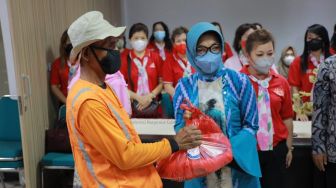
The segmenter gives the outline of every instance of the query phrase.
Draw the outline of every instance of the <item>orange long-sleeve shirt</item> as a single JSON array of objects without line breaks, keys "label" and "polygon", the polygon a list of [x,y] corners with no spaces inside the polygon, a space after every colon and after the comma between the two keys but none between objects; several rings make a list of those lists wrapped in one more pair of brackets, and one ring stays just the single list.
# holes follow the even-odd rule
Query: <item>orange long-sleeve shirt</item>
[{"label": "orange long-sleeve shirt", "polygon": [[84,188],[105,187],[113,188],[116,187],[152,187],[150,188],[162,187],[162,183],[160,178],[153,165],[153,163],[169,156],[172,152],[170,144],[167,139],[154,143],[146,144],[142,144],[129,118],[127,113],[122,107],[116,96],[109,87],[105,89],[84,80],[78,80],[69,93],[67,99],[67,124],[76,167]]}]

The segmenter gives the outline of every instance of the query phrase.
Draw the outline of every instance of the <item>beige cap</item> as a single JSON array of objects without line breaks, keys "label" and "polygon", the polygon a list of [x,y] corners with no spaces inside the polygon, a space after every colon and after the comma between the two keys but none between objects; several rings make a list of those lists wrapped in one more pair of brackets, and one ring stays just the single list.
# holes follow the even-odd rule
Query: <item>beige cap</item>
[{"label": "beige cap", "polygon": [[68,35],[73,46],[70,56],[70,61],[73,62],[75,61],[78,54],[83,48],[97,41],[102,40],[110,36],[114,37],[118,37],[125,31],[126,27],[115,27],[108,22],[108,21],[103,18],[103,14],[98,11],[92,11],[88,12],[81,16],[71,24],[68,30]]}]

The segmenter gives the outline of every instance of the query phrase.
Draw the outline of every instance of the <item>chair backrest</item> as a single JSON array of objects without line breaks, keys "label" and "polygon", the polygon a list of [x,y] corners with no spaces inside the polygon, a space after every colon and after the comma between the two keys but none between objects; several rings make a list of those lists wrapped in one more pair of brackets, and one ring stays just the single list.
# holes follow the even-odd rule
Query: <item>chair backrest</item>
[{"label": "chair backrest", "polygon": [[67,106],[64,105],[60,106],[58,114],[58,120],[65,119],[66,117],[66,107]]},{"label": "chair backrest", "polygon": [[0,98],[0,140],[5,141],[21,141],[21,137],[20,124],[19,114],[18,101],[10,98],[9,96],[5,96]]}]

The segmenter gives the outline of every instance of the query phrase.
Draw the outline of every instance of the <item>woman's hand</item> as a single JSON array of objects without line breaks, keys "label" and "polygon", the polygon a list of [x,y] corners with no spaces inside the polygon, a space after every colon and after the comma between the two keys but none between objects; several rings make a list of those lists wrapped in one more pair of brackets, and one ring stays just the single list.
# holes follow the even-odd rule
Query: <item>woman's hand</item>
[{"label": "woman's hand", "polygon": [[296,120],[299,121],[309,121],[309,119],[307,115],[303,114],[297,114],[296,116]]},{"label": "woman's hand", "polygon": [[289,168],[291,164],[293,156],[292,155],[292,150],[290,149],[289,148],[286,156],[286,168]]},{"label": "woman's hand", "polygon": [[148,107],[151,103],[153,99],[153,95],[151,94],[146,94],[148,95],[140,96],[138,97],[137,102],[138,100],[138,104],[137,107],[139,111],[140,109],[140,111]]}]

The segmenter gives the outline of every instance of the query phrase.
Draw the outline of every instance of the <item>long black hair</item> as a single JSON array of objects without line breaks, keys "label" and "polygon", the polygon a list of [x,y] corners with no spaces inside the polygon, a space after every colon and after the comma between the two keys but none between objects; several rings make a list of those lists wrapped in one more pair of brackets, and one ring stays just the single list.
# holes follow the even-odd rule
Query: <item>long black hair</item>
[{"label": "long black hair", "polygon": [[160,22],[155,22],[152,26],[152,34],[150,38],[150,43],[153,43],[155,39],[154,36],[154,34],[155,26],[159,24],[164,28],[165,34],[164,43],[165,41],[165,48],[169,50],[171,53],[172,49],[172,43],[170,39],[170,35],[168,26],[162,21],[158,21]]},{"label": "long black hair", "polygon": [[252,29],[256,30],[256,28],[253,24],[247,23],[245,23],[241,25],[236,29],[233,45],[233,47],[236,52],[239,53],[241,49],[241,39],[244,34],[250,29],[252,28]]},{"label": "long black hair", "polygon": [[62,34],[61,39],[60,37],[60,41],[59,50],[61,63],[61,67],[64,68],[65,65],[67,60],[69,59],[70,53],[72,49],[72,45],[69,41],[69,37],[67,32],[68,30],[66,29]]},{"label": "long black hair", "polygon": [[336,25],[335,23],[334,28],[333,35],[330,42],[330,45],[332,49],[336,50]]},{"label": "long black hair", "polygon": [[310,51],[308,47],[307,37],[308,33],[313,33],[317,35],[322,38],[323,47],[322,48],[322,53],[323,53],[325,58],[327,58],[330,56],[330,52],[329,50],[330,46],[329,37],[327,29],[323,26],[318,24],[314,24],[314,25],[309,26],[306,31],[304,39],[304,50],[301,56],[301,73],[306,73],[308,66],[308,58],[310,54]]}]

